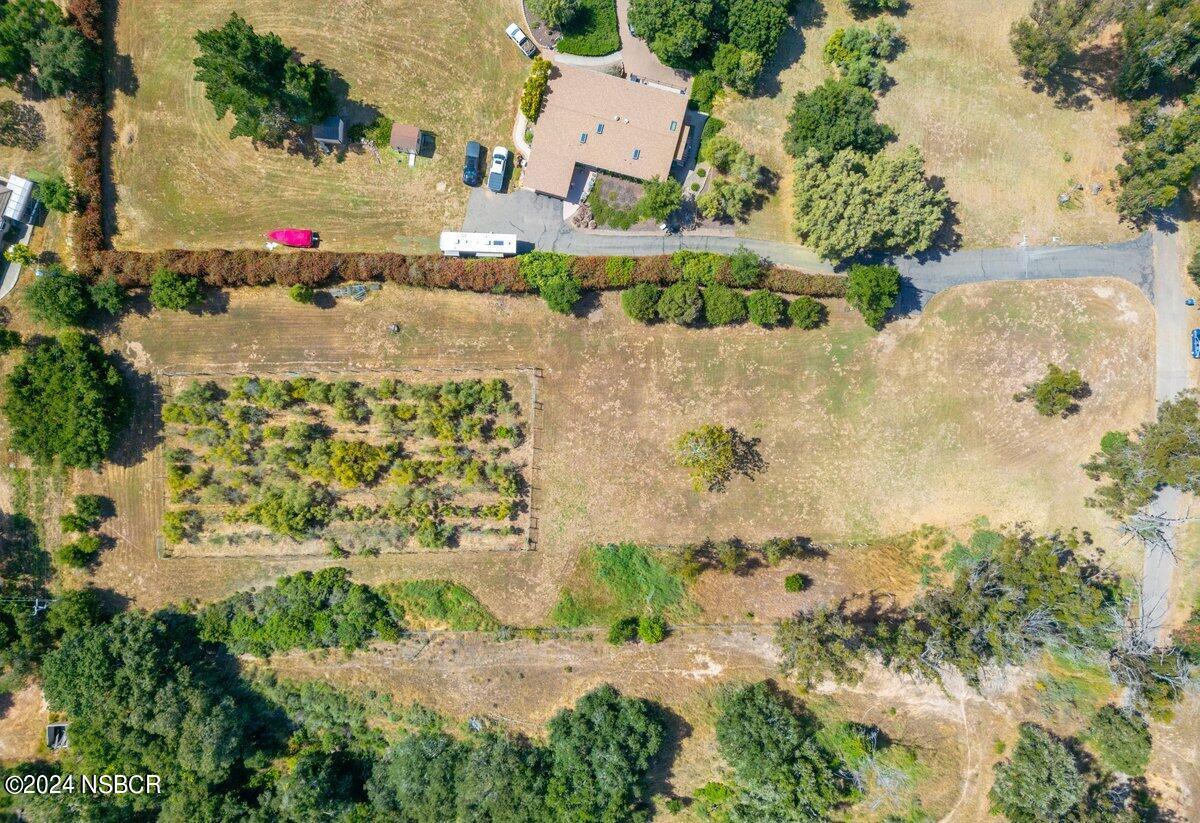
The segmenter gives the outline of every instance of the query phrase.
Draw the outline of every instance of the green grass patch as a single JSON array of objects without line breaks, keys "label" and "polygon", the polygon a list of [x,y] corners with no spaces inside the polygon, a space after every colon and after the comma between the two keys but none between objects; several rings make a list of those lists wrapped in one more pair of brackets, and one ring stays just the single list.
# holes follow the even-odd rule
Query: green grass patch
[{"label": "green grass patch", "polygon": [[388,584],[378,588],[379,593],[386,598],[391,605],[403,611],[405,624],[413,628],[446,628],[457,631],[492,631],[500,628],[501,624],[475,596],[470,590],[458,584],[444,580],[415,580]]},{"label": "green grass patch", "polygon": [[1037,700],[1044,714],[1048,717],[1059,715],[1080,719],[1091,715],[1100,706],[1112,700],[1115,690],[1110,678],[1108,667],[1100,660],[1062,650],[1054,650],[1046,653],[1044,657],[1046,672],[1033,684]]},{"label": "green grass patch", "polygon": [[568,23],[562,27],[563,36],[556,46],[556,50],[562,53],[584,56],[601,56],[610,54],[621,48],[616,5],[615,0],[579,0],[576,12]]},{"label": "green grass patch", "polygon": [[647,548],[630,543],[589,547],[581,556],[580,565],[573,579],[564,590],[551,615],[551,620],[556,626],[575,627],[608,624],[619,618],[631,615],[658,615],[677,620],[696,615],[697,607],[687,598],[684,580],[666,568]]}]

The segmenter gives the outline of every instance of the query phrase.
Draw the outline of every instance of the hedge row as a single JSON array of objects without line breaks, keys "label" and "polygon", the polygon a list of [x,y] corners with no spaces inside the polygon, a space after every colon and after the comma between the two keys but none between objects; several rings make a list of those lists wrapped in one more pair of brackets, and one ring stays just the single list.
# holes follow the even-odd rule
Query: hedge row
[{"label": "hedge row", "polygon": [[[384,281],[413,286],[483,292],[527,292],[532,291],[519,271],[520,258],[479,260],[393,253],[340,253],[316,251],[296,253],[281,253],[262,250],[217,250],[170,250],[157,252],[101,251],[93,254],[94,276],[112,276],[126,288],[148,287],[155,271],[163,268],[188,276],[201,278],[208,286],[227,287],[304,284],[312,286],[341,281]],[[631,262],[618,279],[613,276],[612,257],[590,256],[571,258],[571,271],[585,289],[602,290],[643,282],[665,285],[678,281],[682,273],[669,255],[625,259]],[[769,266],[764,273],[763,286],[774,291],[818,297],[840,297],[845,295],[845,278],[837,275],[809,273]],[[715,281],[728,283],[727,270],[718,270]]]},{"label": "hedge row", "polygon": [[[66,109],[70,135],[69,158],[70,177],[80,197],[80,210],[73,222],[72,239],[75,256],[81,268],[89,271],[93,254],[108,247],[104,223],[103,194],[104,186],[102,148],[105,114],[105,91],[102,71],[86,79]],[[103,54],[104,10],[102,0],[70,0],[67,8],[69,20],[89,42],[98,55]]]}]

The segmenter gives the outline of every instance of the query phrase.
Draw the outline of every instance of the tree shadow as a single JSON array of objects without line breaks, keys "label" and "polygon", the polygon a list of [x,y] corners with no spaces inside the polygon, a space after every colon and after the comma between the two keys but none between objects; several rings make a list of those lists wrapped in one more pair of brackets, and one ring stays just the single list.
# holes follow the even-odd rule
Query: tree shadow
[{"label": "tree shadow", "polygon": [[38,109],[30,104],[11,101],[0,102],[0,115],[4,122],[4,128],[0,130],[0,145],[17,148],[27,151],[35,151],[45,142],[46,132],[44,119]]},{"label": "tree shadow", "polygon": [[764,473],[769,465],[758,449],[761,438],[747,438],[734,428],[731,432],[733,443],[733,472],[754,481],[757,475]]},{"label": "tree shadow", "polygon": [[114,90],[126,96],[133,97],[137,95],[140,85],[131,55],[118,53],[111,59],[110,80]]},{"label": "tree shadow", "polygon": [[793,19],[780,38],[776,52],[764,68],[758,79],[756,86],[756,96],[774,97],[783,91],[781,75],[801,58],[806,48],[805,29],[820,27],[825,22],[826,14],[823,4],[819,2],[804,2],[797,5]]},{"label": "tree shadow", "polygon": [[663,745],[649,764],[646,781],[647,793],[652,796],[661,795],[674,796],[674,787],[671,781],[672,767],[684,740],[688,739],[693,734],[693,728],[683,717],[667,707],[657,703],[651,703],[652,712],[663,723],[664,729]]},{"label": "tree shadow", "polygon": [[110,455],[111,462],[115,465],[128,468],[141,463],[162,441],[161,409],[163,401],[161,389],[151,374],[139,371],[120,354],[110,354],[116,365],[125,378],[127,391],[132,400],[132,411],[130,419]]}]

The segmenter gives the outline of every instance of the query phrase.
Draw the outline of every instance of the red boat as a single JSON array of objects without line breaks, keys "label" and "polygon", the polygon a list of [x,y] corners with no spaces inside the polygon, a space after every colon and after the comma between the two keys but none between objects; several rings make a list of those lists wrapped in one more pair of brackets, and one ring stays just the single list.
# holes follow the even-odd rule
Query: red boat
[{"label": "red boat", "polygon": [[316,235],[312,230],[292,228],[273,230],[265,235],[271,240],[285,246],[303,248],[310,248],[315,245]]}]

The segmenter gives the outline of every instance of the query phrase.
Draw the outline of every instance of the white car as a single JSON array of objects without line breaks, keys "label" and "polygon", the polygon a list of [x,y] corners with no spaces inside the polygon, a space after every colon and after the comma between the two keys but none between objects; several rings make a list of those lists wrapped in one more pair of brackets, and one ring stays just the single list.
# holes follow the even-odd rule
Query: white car
[{"label": "white car", "polygon": [[501,192],[503,188],[509,156],[509,150],[502,146],[497,146],[493,151],[491,165],[488,180],[488,188],[493,192]]},{"label": "white car", "polygon": [[511,22],[506,30],[507,36],[515,43],[525,56],[532,57],[537,50],[534,44],[517,24]]}]

